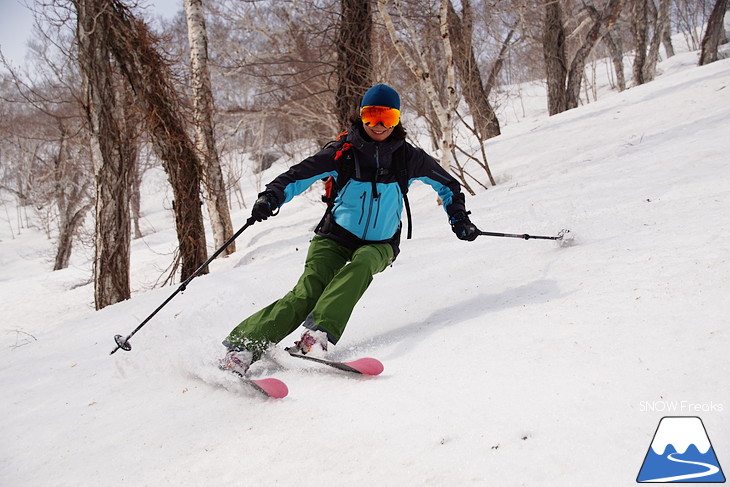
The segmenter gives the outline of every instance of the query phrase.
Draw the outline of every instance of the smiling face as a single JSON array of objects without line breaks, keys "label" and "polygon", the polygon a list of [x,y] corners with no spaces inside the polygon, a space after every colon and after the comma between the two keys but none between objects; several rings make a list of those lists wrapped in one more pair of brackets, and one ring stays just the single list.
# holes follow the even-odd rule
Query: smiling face
[{"label": "smiling face", "polygon": [[363,124],[364,129],[367,134],[373,141],[378,142],[383,142],[390,136],[394,129],[394,127],[389,128],[385,128],[382,123],[378,123],[378,124],[374,126],[370,126]]}]

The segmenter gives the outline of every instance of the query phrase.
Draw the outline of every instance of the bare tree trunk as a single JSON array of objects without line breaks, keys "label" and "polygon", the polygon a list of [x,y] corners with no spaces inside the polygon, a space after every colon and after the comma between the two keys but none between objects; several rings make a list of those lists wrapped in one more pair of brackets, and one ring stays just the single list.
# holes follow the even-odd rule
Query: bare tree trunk
[{"label": "bare tree trunk", "polygon": [[[192,275],[207,259],[207,252],[200,197],[201,178],[200,161],[194,145],[186,133],[184,121],[181,116],[181,104],[178,96],[170,83],[169,67],[154,46],[157,41],[144,23],[133,17],[125,5],[118,0],[105,0],[106,13],[110,18],[108,35],[112,52],[125,78],[135,93],[135,99],[144,114],[147,129],[152,137],[155,152],[162,161],[171,183],[175,198],[174,207],[177,234],[182,265],[181,272],[184,277]],[[201,273],[208,273],[206,268]]]},{"label": "bare tree trunk", "polygon": [[567,71],[566,39],[562,17],[562,10],[558,1],[546,2],[543,33],[543,53],[546,70],[546,77],[549,115],[560,113],[567,110],[565,85],[567,78]]},{"label": "bare tree trunk", "polygon": [[644,77],[644,67],[646,63],[647,55],[648,31],[648,11],[647,0],[630,0],[632,8],[631,12],[632,16],[632,32],[635,44],[635,54],[632,75],[634,86],[642,85],[646,81]]},{"label": "bare tree trunk", "polygon": [[566,109],[576,108],[579,104],[580,90],[581,81],[583,77],[586,60],[590,53],[598,42],[613,26],[618,19],[623,5],[621,0],[609,0],[603,10],[599,19],[595,21],[586,35],[586,38],[583,44],[576,53],[571,64],[568,74],[566,89]]},{"label": "bare tree trunk", "polygon": [[[477,62],[473,47],[473,20],[470,0],[462,0],[463,18],[459,17],[454,8],[451,0],[447,2],[448,12],[448,26],[454,46],[454,59],[461,81],[463,95],[472,115],[474,127],[482,140],[497,136],[501,133],[499,123],[488,98],[488,92],[483,85],[479,66]],[[500,58],[494,65],[501,66]]]},{"label": "bare tree trunk", "polygon": [[[216,248],[220,248],[234,234],[225,185],[215,141],[213,122],[214,103],[208,66],[208,41],[202,0],[185,0],[184,4],[186,12],[190,50],[195,134],[195,143],[201,158],[203,169],[203,180],[206,191],[205,196]],[[234,241],[226,247],[223,254],[229,255],[237,250]]]},{"label": "bare tree trunk", "polygon": [[142,168],[138,161],[133,170],[131,179],[130,206],[132,223],[133,239],[138,239],[143,237],[140,226],[141,212],[141,194],[142,172]]},{"label": "bare tree trunk", "polygon": [[62,210],[67,206],[67,200],[65,192],[59,190],[60,185],[65,184],[64,171],[67,143],[67,135],[62,123],[60,123],[60,139],[59,148],[54,163],[54,179],[55,183],[54,194],[57,206],[59,210],[59,220],[58,225],[59,233],[57,249],[53,271],[67,268],[71,255],[73,230],[70,226],[70,219],[68,213]]},{"label": "bare tree trunk", "polygon": [[[609,52],[616,76],[616,84],[618,91],[624,91],[626,88],[626,83],[624,71],[623,56],[623,44],[620,30],[615,35],[613,25],[612,28],[608,29],[602,39]],[[601,13],[592,5],[586,5],[587,10],[594,22],[601,20]]]},{"label": "bare tree trunk", "polygon": [[68,268],[73,246],[73,239],[76,233],[83,222],[87,212],[94,206],[88,203],[69,215],[65,215],[59,223],[59,233],[56,256],[54,262],[54,271]]},{"label": "bare tree trunk", "polygon": [[503,40],[498,56],[495,60],[491,70],[490,70],[485,88],[485,91],[488,97],[493,88],[497,85],[498,77],[503,67],[508,51],[512,44],[512,39],[515,33],[515,27],[512,27]]},{"label": "bare tree trunk", "polygon": [[671,0],[660,0],[658,12],[653,6],[654,29],[644,69],[643,77],[645,82],[653,80],[656,74],[656,68],[659,58],[659,50],[662,40],[665,36],[665,31],[670,30],[669,14],[671,6]]},{"label": "bare tree trunk", "polygon": [[77,37],[80,67],[85,89],[85,107],[91,132],[92,157],[95,167],[97,190],[96,219],[96,252],[94,269],[95,297],[96,308],[100,309],[130,297],[129,270],[130,225],[129,208],[129,189],[132,153],[128,150],[131,145],[125,123],[124,89],[120,84],[109,48],[109,16],[104,14],[108,6],[107,0],[73,0],[77,13]]},{"label": "bare tree trunk", "polygon": [[609,0],[601,13],[591,12],[593,23],[589,29],[583,42],[576,52],[568,68],[565,44],[566,37],[562,17],[562,12],[558,1],[550,2],[545,5],[545,16],[543,32],[543,50],[546,68],[547,79],[548,107],[549,114],[553,115],[578,106],[580,99],[580,88],[584,73],[586,60],[595,46],[611,29],[617,20],[623,5],[622,0]]},{"label": "bare tree trunk", "polygon": [[718,60],[718,47],[722,38],[724,17],[728,6],[728,0],[717,0],[710,15],[705,35],[702,41],[702,46],[699,65],[705,65],[714,62]]},{"label": "bare tree trunk", "polygon": [[351,117],[356,113],[362,94],[370,87],[372,75],[372,13],[371,0],[341,0],[341,16],[338,35],[337,48],[337,72],[338,85],[336,97],[336,112],[339,125],[345,127],[349,126]]},{"label": "bare tree trunk", "polygon": [[54,196],[58,212],[58,238],[56,255],[54,261],[54,271],[68,268],[73,246],[73,239],[78,229],[82,224],[87,212],[94,206],[87,198],[88,181],[80,172],[69,167],[68,152],[68,137],[67,130],[62,121],[59,121],[61,136],[58,153],[54,162]]},{"label": "bare tree trunk", "polygon": [[673,46],[671,37],[672,33],[671,25],[673,24],[668,19],[666,28],[664,30],[662,38],[662,44],[665,50],[667,58],[674,57],[675,53]]},{"label": "bare tree trunk", "polygon": [[626,88],[626,82],[624,70],[622,40],[620,34],[615,36],[614,36],[612,32],[609,32],[604,36],[603,41],[607,47],[610,55],[616,76],[616,83],[618,91],[624,91]]}]

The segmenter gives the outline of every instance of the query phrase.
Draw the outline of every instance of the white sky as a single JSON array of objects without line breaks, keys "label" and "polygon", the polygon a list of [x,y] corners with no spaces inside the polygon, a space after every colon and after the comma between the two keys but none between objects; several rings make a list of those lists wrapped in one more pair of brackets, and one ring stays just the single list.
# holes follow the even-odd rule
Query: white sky
[{"label": "white sky", "polygon": [[[33,16],[25,4],[34,4],[33,0],[0,0],[0,48],[7,59],[14,65],[21,65],[24,61],[27,41],[32,35]],[[183,8],[183,0],[139,0],[140,5],[150,6],[148,12],[165,16],[171,16]],[[128,0],[128,4],[133,3]]]}]

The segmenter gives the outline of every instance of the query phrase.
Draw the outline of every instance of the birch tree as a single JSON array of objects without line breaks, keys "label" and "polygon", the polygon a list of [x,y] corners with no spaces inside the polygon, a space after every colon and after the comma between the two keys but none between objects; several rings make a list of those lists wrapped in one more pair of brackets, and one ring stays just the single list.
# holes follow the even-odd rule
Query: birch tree
[{"label": "birch tree", "polygon": [[[226,189],[216,145],[213,121],[215,108],[208,65],[208,39],[202,0],[185,0],[184,4],[186,14],[190,52],[193,101],[193,112],[195,135],[195,142],[203,168],[203,181],[205,189],[205,197],[216,247],[221,247],[234,234],[231,220]],[[226,247],[223,254],[229,255],[235,251],[235,241]]]},{"label": "birch tree", "polygon": [[455,66],[448,24],[448,0],[440,0],[438,21],[444,55],[442,63],[446,70],[446,81],[444,100],[440,95],[425,54],[426,48],[419,39],[416,29],[402,12],[400,0],[394,0],[393,5],[405,27],[405,35],[415,47],[413,55],[405,46],[405,42],[398,33],[388,9],[391,2],[387,0],[378,0],[378,10],[393,44],[398,53],[428,97],[429,102],[435,114],[438,125],[437,129],[441,136],[439,141],[440,163],[447,171],[451,168],[452,154],[455,146],[454,137],[454,115],[457,104]]}]

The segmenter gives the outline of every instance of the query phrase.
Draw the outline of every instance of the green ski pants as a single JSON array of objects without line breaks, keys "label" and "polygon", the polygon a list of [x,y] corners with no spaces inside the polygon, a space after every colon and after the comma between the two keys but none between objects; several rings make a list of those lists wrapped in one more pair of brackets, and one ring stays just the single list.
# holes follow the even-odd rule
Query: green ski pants
[{"label": "green ski pants", "polygon": [[303,273],[294,288],[282,298],[250,316],[233,329],[226,340],[228,346],[235,346],[251,350],[257,359],[273,343],[278,343],[298,327],[311,315],[312,323],[308,320],[307,326],[327,333],[330,341],[336,344],[342,335],[355,306],[372,281],[374,274],[381,272],[392,262],[394,254],[390,243],[369,244],[353,250],[324,237],[315,236],[310,244]]}]

